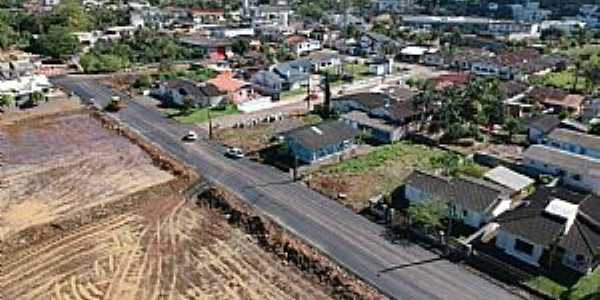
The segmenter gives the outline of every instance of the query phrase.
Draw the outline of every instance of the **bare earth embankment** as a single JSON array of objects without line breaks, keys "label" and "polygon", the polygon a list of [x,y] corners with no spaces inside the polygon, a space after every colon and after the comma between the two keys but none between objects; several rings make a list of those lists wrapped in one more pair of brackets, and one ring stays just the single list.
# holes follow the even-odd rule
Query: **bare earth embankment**
[{"label": "bare earth embankment", "polygon": [[232,226],[219,214],[201,207],[194,202],[184,198],[181,192],[189,186],[189,180],[177,177],[157,167],[151,156],[126,138],[104,129],[99,121],[85,113],[77,112],[55,116],[48,116],[0,125],[0,151],[2,155],[0,174],[0,299],[326,299],[330,297],[322,286],[314,283],[297,269],[262,249],[255,238]]}]

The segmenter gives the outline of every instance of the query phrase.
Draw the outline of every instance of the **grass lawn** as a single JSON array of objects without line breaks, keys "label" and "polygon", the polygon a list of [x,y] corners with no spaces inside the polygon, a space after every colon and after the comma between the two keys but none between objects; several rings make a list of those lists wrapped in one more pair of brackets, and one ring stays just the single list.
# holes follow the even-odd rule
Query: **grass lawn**
[{"label": "grass lawn", "polygon": [[226,128],[215,131],[215,137],[223,144],[228,146],[241,148],[246,153],[257,152],[273,145],[272,137],[279,133],[293,129],[302,126],[316,124],[323,120],[317,115],[310,114],[305,116],[290,118],[272,123],[262,123],[253,127],[239,128]]},{"label": "grass lawn", "polygon": [[343,68],[346,74],[352,75],[354,78],[354,80],[359,80],[364,79],[364,78],[369,76],[368,72],[369,70],[368,66],[363,64],[346,63]]},{"label": "grass lawn", "polygon": [[[571,90],[575,81],[574,70],[566,70],[561,72],[555,72],[547,74],[541,77],[538,82],[541,84],[563,89],[567,90]],[[577,85],[576,90],[579,92],[584,92],[586,85],[586,80],[580,75]]]},{"label": "grass lawn", "polygon": [[280,97],[281,101],[290,100],[289,98],[294,97],[300,95],[304,95],[307,93],[306,88],[300,88],[295,90],[285,91],[281,92]]},{"label": "grass lawn", "polygon": [[390,145],[382,146],[363,156],[344,161],[338,164],[321,168],[311,173],[307,179],[307,183],[313,188],[335,199],[340,192],[346,194],[347,198],[342,201],[358,211],[366,207],[368,199],[379,194],[388,194],[394,191],[415,168],[428,170],[432,169],[431,158],[438,156],[442,156],[444,152],[438,149],[403,142]]},{"label": "grass lawn", "polygon": [[[204,123],[208,121],[208,112],[209,108],[202,108],[194,109],[189,112],[185,112],[179,109],[173,108],[168,108],[160,110],[170,118],[172,118],[180,122],[186,124],[191,124]],[[240,113],[234,105],[228,105],[223,109],[210,109],[210,115],[213,120],[223,116],[230,115],[238,114]]]},{"label": "grass lawn", "polygon": [[556,299],[561,299],[566,291],[567,292],[568,288],[557,283],[546,277],[541,276],[537,276],[525,282],[525,285],[535,289],[543,292],[551,296]]},{"label": "grass lawn", "polygon": [[[347,198],[341,201],[357,211],[364,209],[368,204],[368,199],[381,194],[390,194],[403,184],[405,178],[415,169],[431,171],[439,167],[435,165],[435,158],[445,157],[449,153],[440,149],[407,142],[401,142],[393,144],[381,146],[364,155],[349,159],[337,164],[322,167],[308,174],[306,181],[312,188],[335,199],[339,193],[347,194]],[[468,160],[457,168],[456,173],[480,178],[487,169]]]},{"label": "grass lawn", "polygon": [[562,299],[577,300],[596,299],[600,299],[600,268],[597,268],[593,273],[589,275],[584,277],[577,282],[567,294],[563,295]]}]

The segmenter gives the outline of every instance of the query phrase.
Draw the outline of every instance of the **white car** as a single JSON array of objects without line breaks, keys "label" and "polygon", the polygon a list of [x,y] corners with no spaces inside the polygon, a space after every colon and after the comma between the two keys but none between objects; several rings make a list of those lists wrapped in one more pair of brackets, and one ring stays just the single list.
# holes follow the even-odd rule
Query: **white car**
[{"label": "white car", "polygon": [[189,131],[183,138],[183,140],[188,141],[194,141],[198,139],[198,137],[197,133],[193,131]]},{"label": "white car", "polygon": [[232,158],[237,159],[245,157],[241,149],[237,148],[228,148],[225,153],[226,156]]}]

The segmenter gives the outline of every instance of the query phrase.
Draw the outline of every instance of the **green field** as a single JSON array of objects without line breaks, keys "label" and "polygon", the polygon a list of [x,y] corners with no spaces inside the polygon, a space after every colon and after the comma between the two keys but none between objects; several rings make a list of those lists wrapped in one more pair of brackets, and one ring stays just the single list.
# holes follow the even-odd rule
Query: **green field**
[{"label": "green field", "polygon": [[239,114],[240,113],[234,105],[227,105],[224,109],[208,108],[203,108],[193,109],[189,111],[184,111],[180,109],[170,108],[160,110],[169,117],[178,121],[185,124],[193,124],[204,123],[208,121],[208,112],[210,109],[210,116],[213,120],[223,116]]}]

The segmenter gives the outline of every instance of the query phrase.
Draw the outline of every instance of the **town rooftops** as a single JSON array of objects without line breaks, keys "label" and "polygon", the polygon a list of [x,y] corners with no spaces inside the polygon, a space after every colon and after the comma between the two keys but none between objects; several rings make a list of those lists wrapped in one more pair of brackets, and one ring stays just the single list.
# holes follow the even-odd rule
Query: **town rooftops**
[{"label": "town rooftops", "polygon": [[562,169],[586,175],[592,175],[592,173],[596,176],[600,175],[600,160],[585,156],[542,145],[531,145],[523,154],[524,158],[545,163],[551,165],[558,166]]},{"label": "town rooftops", "polygon": [[333,122],[327,122],[316,125],[306,126],[289,131],[285,136],[301,146],[302,147],[314,151],[333,145],[339,144],[354,139],[359,133],[359,131],[342,121],[335,121]]},{"label": "town rooftops", "polygon": [[202,35],[191,35],[185,36],[180,38],[180,42],[193,46],[204,47],[209,48],[226,47],[232,45],[232,41],[228,39],[220,38],[207,37]]},{"label": "town rooftops", "polygon": [[438,200],[446,200],[460,205],[466,209],[479,212],[487,212],[501,198],[508,197],[508,191],[500,186],[477,179],[468,177],[450,178],[429,174],[416,170],[408,176],[404,183],[417,188],[434,197],[439,198]]},{"label": "town rooftops", "polygon": [[577,109],[581,107],[585,99],[584,97],[580,95],[570,94],[566,91],[561,89],[550,87],[536,87],[527,95],[534,100],[543,104],[557,106],[568,107]]},{"label": "town rooftops", "polygon": [[555,115],[542,114],[542,115],[535,116],[526,121],[528,127],[533,128],[545,134],[546,134],[559,127],[561,121],[559,117]]},{"label": "town rooftops", "polygon": [[506,187],[514,191],[521,191],[526,188],[534,184],[536,181],[526,176],[513,171],[503,166],[499,166],[485,173],[484,177],[489,180],[498,184]]},{"label": "town rooftops", "polygon": [[374,128],[383,131],[388,132],[392,132],[398,127],[390,124],[383,119],[369,116],[367,113],[355,110],[340,116],[341,119],[357,122],[357,123],[369,126],[370,128]]},{"label": "town rooftops", "polygon": [[584,148],[588,149],[592,149],[600,151],[600,136],[597,136],[579,132],[560,128],[557,128],[548,135],[548,139],[570,144],[578,145]]}]

